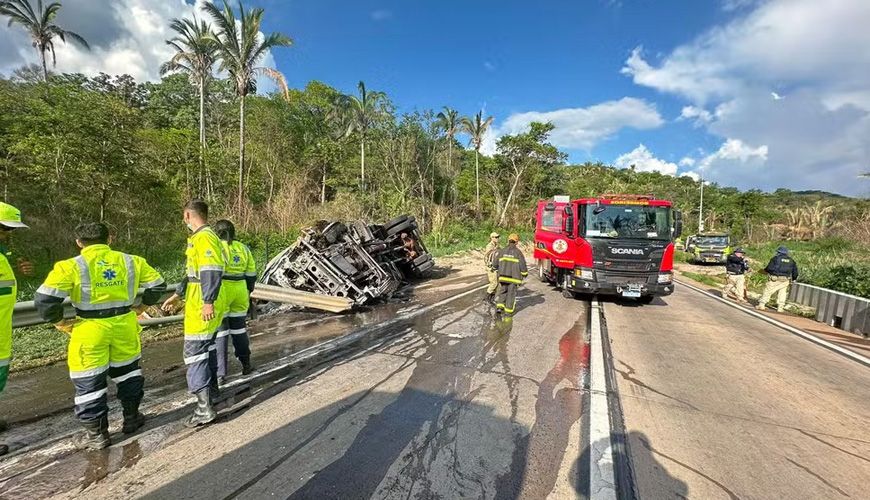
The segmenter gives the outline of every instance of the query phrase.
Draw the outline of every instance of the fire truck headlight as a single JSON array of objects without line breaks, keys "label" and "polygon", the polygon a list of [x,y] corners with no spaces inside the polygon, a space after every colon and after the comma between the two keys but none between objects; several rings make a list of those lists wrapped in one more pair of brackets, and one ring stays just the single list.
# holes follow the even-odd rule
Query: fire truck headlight
[{"label": "fire truck headlight", "polygon": [[590,269],[585,269],[579,268],[575,270],[575,276],[577,276],[584,280],[590,281],[594,281],[594,272]]},{"label": "fire truck headlight", "polygon": [[664,284],[671,283],[672,281],[672,274],[670,273],[663,273],[658,275],[658,283],[660,284]]},{"label": "fire truck headlight", "polygon": [[558,239],[553,242],[553,249],[555,253],[561,254],[566,252],[568,248],[568,245],[566,241],[562,239]]}]

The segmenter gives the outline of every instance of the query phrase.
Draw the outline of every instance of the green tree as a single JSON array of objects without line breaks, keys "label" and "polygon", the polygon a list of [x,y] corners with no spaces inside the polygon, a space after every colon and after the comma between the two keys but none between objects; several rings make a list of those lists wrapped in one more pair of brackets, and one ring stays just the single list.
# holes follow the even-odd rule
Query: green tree
[{"label": "green tree", "polygon": [[8,25],[20,24],[29,34],[35,47],[39,53],[42,65],[44,82],[48,80],[48,71],[46,61],[46,51],[52,55],[52,66],[56,66],[56,57],[54,45],[55,39],[59,39],[66,44],[67,38],[89,50],[90,48],[86,40],[77,33],[63,29],[54,23],[57,14],[61,7],[60,2],[54,2],[44,5],[42,0],[37,0],[36,10],[32,6],[29,0],[10,0],[0,3],[0,13],[9,17]]},{"label": "green tree", "polygon": [[358,83],[359,97],[350,95],[343,96],[341,106],[347,114],[346,121],[346,136],[355,132],[359,133],[360,143],[361,188],[365,191],[365,149],[368,132],[373,125],[387,114],[388,102],[385,93],[376,91],[368,91],[362,80]]},{"label": "green tree", "polygon": [[[452,169],[453,146],[456,133],[459,131],[460,123],[459,113],[455,110],[445,106],[442,111],[437,114],[437,119],[436,123],[439,129],[444,131],[448,147],[447,166],[446,172],[450,183],[447,189],[453,193],[453,179],[455,176]],[[442,194],[441,202],[444,203],[444,195]]]},{"label": "green tree", "polygon": [[502,167],[500,170],[509,172],[511,176],[508,195],[501,209],[498,221],[499,225],[505,225],[507,212],[515,198],[520,185],[531,177],[547,174],[546,169],[565,161],[566,155],[547,142],[550,132],[555,128],[552,123],[531,122],[529,132],[512,135],[505,135],[498,140],[497,147],[497,158]]},{"label": "green tree", "polygon": [[[160,71],[162,75],[173,72],[179,72],[188,75],[191,83],[197,86],[199,98],[199,124],[200,158],[202,158],[202,151],[206,146],[205,107],[205,98],[208,83],[212,76],[212,70],[217,58],[217,47],[209,24],[205,21],[198,21],[195,17],[191,19],[173,19],[169,27],[178,34],[166,42],[177,51],[172,58],[161,66]],[[207,194],[209,184],[207,183]]]},{"label": "green tree", "polygon": [[285,35],[275,32],[261,37],[260,32],[264,10],[258,7],[246,12],[242,3],[239,0],[239,18],[228,3],[224,0],[223,11],[211,3],[206,3],[203,8],[212,18],[217,28],[216,34],[211,37],[217,45],[221,70],[227,71],[234,83],[236,92],[239,97],[239,164],[238,187],[238,205],[242,205],[244,200],[245,150],[245,99],[248,94],[256,91],[256,76],[265,75],[274,79],[286,95],[287,89],[286,82],[282,74],[275,69],[259,66],[259,64],[268,51],[277,47],[289,47],[293,41]]},{"label": "green tree", "polygon": [[474,147],[475,153],[475,186],[476,190],[475,197],[476,209],[480,211],[480,180],[479,155],[483,139],[493,120],[491,116],[484,119],[482,110],[475,115],[474,119],[467,117],[462,117],[462,128],[470,137],[470,144]]}]

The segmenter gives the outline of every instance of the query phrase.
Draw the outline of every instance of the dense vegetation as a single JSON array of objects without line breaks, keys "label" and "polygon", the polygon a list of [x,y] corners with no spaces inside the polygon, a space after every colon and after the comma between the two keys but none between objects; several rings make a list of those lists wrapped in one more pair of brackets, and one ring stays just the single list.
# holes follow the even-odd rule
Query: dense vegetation
[{"label": "dense vegetation", "polygon": [[[346,92],[315,80],[302,89],[287,89],[276,70],[257,66],[265,49],[283,50],[292,42],[281,33],[256,37],[263,11],[223,8],[206,12],[208,20],[176,20],[171,26],[179,35],[170,41],[177,53],[162,69],[165,78],[158,82],[135,82],[130,76],[52,74],[45,65],[24,67],[0,82],[0,171],[3,199],[21,208],[33,230],[16,233],[16,252],[33,260],[41,277],[53,261],[74,253],[70,228],[84,220],[104,220],[113,227],[117,247],[141,254],[165,270],[176,271],[185,234],[178,208],[190,197],[203,197],[212,203],[216,215],[232,218],[261,259],[293,240],[300,226],[320,218],[389,218],[402,212],[416,215],[436,253],[484,243],[487,229],[495,226],[529,229],[534,201],[557,194],[594,195],[609,192],[649,193],[673,200],[685,212],[688,233],[698,227],[699,183],[690,178],[612,168],[602,164],[567,165],[566,155],[548,142],[551,124],[532,124],[527,132],[499,137],[495,155],[481,153],[482,139],[493,119],[473,110],[400,110],[386,94],[360,84]],[[870,202],[820,193],[746,191],[712,185],[705,187],[705,215],[707,229],[728,230],[744,243],[836,237],[852,246],[855,255],[865,255],[870,242]],[[278,91],[270,95],[256,94],[256,84],[262,76],[276,80]],[[868,276],[868,263],[860,259],[835,265],[851,265],[857,276]],[[29,27],[35,42],[55,32],[43,26]],[[50,49],[35,45],[42,56]]]}]

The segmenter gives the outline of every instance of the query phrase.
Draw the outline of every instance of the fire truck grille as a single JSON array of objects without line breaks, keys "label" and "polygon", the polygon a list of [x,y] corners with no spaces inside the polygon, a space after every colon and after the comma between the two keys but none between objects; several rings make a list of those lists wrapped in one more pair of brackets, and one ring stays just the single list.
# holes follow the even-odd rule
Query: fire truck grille
[{"label": "fire truck grille", "polygon": [[645,272],[651,269],[651,262],[623,261],[607,261],[604,268],[608,271],[626,271]]},{"label": "fire truck grille", "polygon": [[604,283],[615,284],[644,283],[648,281],[649,277],[645,275],[641,275],[625,273],[616,273],[608,272],[599,274],[599,281]]}]

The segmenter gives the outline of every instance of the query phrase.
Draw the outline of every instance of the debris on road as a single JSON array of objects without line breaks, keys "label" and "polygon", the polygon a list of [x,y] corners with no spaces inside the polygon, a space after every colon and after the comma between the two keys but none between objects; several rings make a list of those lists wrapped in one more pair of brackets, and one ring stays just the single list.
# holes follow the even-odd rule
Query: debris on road
[{"label": "debris on road", "polygon": [[337,221],[320,221],[315,226],[304,229],[296,243],[279,254],[269,262],[260,280],[263,284],[349,299],[356,306],[381,298],[388,298],[409,280],[428,277],[435,263],[419,236],[419,229],[414,217],[403,215],[380,225],[370,225],[361,219],[348,224]]}]

